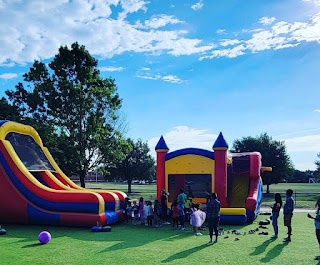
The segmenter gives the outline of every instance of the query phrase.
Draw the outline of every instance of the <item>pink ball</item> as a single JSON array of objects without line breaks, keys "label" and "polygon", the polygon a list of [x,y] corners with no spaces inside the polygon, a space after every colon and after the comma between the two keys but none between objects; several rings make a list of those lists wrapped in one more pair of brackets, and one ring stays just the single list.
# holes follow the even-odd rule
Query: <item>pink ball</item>
[{"label": "pink ball", "polygon": [[41,244],[47,244],[51,239],[51,234],[47,231],[43,231],[38,235],[38,239]]}]

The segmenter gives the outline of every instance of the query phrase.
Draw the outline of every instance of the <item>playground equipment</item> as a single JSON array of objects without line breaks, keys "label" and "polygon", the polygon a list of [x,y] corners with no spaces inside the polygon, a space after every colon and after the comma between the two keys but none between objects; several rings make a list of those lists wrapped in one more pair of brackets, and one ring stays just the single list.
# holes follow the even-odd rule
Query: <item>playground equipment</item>
[{"label": "playground equipment", "polygon": [[30,224],[79,226],[90,227],[98,223],[102,225],[111,224],[124,219],[123,214],[124,201],[127,196],[124,192],[118,191],[90,190],[79,187],[65,175],[56,163],[46,147],[44,147],[40,137],[33,127],[5,120],[0,120],[0,222],[7,223],[15,223]]},{"label": "playground equipment", "polygon": [[271,171],[271,168],[261,167],[261,154],[257,152],[231,154],[228,158],[227,154],[228,146],[221,132],[213,145],[213,152],[207,150],[195,148],[190,148],[182,149],[171,152],[170,151],[162,135],[155,148],[157,155],[157,165],[156,169],[157,183],[157,197],[160,201],[161,193],[163,189],[169,192],[168,202],[171,203],[177,198],[180,188],[184,189],[185,193],[195,201],[204,205],[204,207],[209,193],[216,192],[221,203],[221,224],[244,224],[248,222],[252,222],[256,217],[259,211],[262,200],[263,190],[262,180],[260,176],[260,171]]}]

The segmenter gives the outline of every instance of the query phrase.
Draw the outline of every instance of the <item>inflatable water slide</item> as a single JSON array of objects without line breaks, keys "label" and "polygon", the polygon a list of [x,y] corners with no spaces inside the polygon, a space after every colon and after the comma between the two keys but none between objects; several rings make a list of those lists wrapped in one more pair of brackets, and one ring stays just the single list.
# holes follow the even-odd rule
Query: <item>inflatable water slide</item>
[{"label": "inflatable water slide", "polygon": [[196,148],[186,148],[170,152],[165,140],[162,136],[155,148],[157,155],[157,165],[156,169],[157,179],[157,198],[160,199],[162,190],[166,190],[170,194],[168,200],[169,204],[173,202],[177,197],[181,188],[196,203],[202,205],[205,211],[208,195],[215,191],[221,203],[221,224],[228,224],[241,225],[252,222],[258,215],[262,201],[263,193],[263,185],[260,173],[263,171],[269,171],[273,169],[261,166],[261,154],[257,152],[230,154],[232,155],[227,155],[228,146],[221,132],[213,145],[213,151]]},{"label": "inflatable water slide", "polygon": [[117,222],[123,220],[123,207],[126,194],[120,191],[93,190],[81,188],[68,178],[61,170],[46,147],[45,148],[39,135],[33,127],[1,119],[0,124],[0,223],[10,223],[31,224],[72,226],[88,227],[93,226],[98,223],[102,226],[108,224],[112,224]]}]

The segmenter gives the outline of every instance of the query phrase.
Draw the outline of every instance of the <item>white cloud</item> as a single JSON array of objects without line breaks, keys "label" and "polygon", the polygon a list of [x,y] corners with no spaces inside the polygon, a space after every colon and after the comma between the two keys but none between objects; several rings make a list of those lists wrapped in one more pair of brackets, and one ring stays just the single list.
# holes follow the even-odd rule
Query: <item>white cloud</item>
[{"label": "white cloud", "polygon": [[151,75],[137,75],[138,78],[153,80],[161,80],[167,82],[176,84],[180,84],[184,82],[186,82],[185,81],[181,79],[174,75],[165,75],[163,76],[159,74],[153,76]]},{"label": "white cloud", "polygon": [[[200,56],[199,60],[208,59],[212,59],[218,57],[225,57],[232,58],[249,53],[255,53],[267,50],[277,50],[287,48],[293,48],[299,45],[303,42],[316,42],[320,44],[320,12],[311,17],[308,22],[292,22],[280,21],[274,24],[275,18],[263,17],[259,21],[265,25],[265,29],[242,29],[242,34],[236,33],[233,35],[237,38],[232,39],[222,40],[219,42],[220,46],[210,51],[206,54]],[[226,50],[224,47],[227,46],[232,46]],[[241,42],[239,39],[241,36]]]},{"label": "white cloud", "polygon": [[13,79],[19,76],[17,75],[19,74],[13,73],[5,73],[0,75],[0,79]]},{"label": "white cloud", "polygon": [[216,30],[217,35],[218,34],[222,34],[226,32],[226,30],[224,29],[220,29]]},{"label": "white cloud", "polygon": [[[2,2],[4,8],[0,10],[0,41],[1,45],[0,56],[0,64],[32,62],[36,59],[40,60],[52,58],[57,52],[60,46],[69,45],[76,41],[86,46],[92,55],[98,56],[104,59],[127,52],[157,54],[168,53],[175,56],[197,54],[210,50],[214,46],[206,44],[201,40],[186,37],[188,31],[179,29],[162,30],[158,28],[169,24],[174,25],[183,22],[173,16],[165,15],[155,15],[148,19],[148,13],[146,13],[147,19],[140,23],[149,29],[139,29],[135,23],[127,20],[127,15],[137,12],[146,12],[147,6],[150,2],[139,0],[116,0],[102,1],[98,0],[86,1],[82,0],[72,1],[59,0],[47,2],[39,0],[31,1],[8,1]],[[118,9],[111,9],[112,5],[116,5]],[[114,19],[118,15],[119,19]],[[116,10],[120,10],[120,14]]]},{"label": "white cloud", "polygon": [[173,16],[165,15],[166,14],[162,14],[158,15],[154,15],[150,20],[147,20],[143,23],[142,24],[139,20],[136,24],[137,29],[138,28],[149,29],[157,29],[161,27],[164,27],[169,24],[175,24],[184,23],[184,22],[178,19]]},{"label": "white cloud", "polygon": [[196,11],[197,10],[198,10],[202,9],[204,5],[202,1],[203,0],[201,0],[195,4],[191,6],[192,9]]},{"label": "white cloud", "polygon": [[140,71],[150,71],[151,69],[147,67],[144,67],[140,68]]},{"label": "white cloud", "polygon": [[[147,7],[146,7],[149,2],[142,0],[120,0],[121,5],[123,9],[123,12],[119,14],[119,19],[123,20],[124,19],[126,18],[127,14],[132,13],[134,13],[140,10],[142,10],[145,12],[147,11]],[[116,0],[115,2],[117,2]]]},{"label": "white cloud", "polygon": [[199,59],[200,61],[204,59],[211,59],[219,57],[223,57],[234,58],[241,55],[245,54],[244,52],[246,49],[244,45],[238,45],[240,46],[233,47],[233,48],[217,50],[212,51],[211,55],[205,56],[201,56]]},{"label": "white cloud", "polygon": [[320,109],[316,109],[313,111],[317,112],[320,112]]},{"label": "white cloud", "polygon": [[287,139],[284,140],[286,145],[289,152],[319,152],[320,148],[320,135],[308,135],[306,136],[298,137]]},{"label": "white cloud", "polygon": [[120,72],[124,70],[124,68],[122,67],[116,67],[110,66],[108,67],[99,67],[99,70],[102,72]]},{"label": "white cloud", "polygon": [[[207,132],[209,130],[192,128],[187,126],[177,126],[170,131],[163,134],[165,140],[170,151],[170,152],[184,148],[199,148],[213,151],[212,150],[212,147],[218,135]],[[156,145],[159,140],[160,136],[152,138],[148,142],[149,146],[152,153],[156,153],[153,152]]]},{"label": "white cloud", "polygon": [[313,3],[318,6],[320,6],[320,0],[301,0],[304,2],[309,2]]},{"label": "white cloud", "polygon": [[273,23],[276,19],[275,17],[263,17],[259,19],[259,22],[264,25],[269,25]]},{"label": "white cloud", "polygon": [[232,40],[228,39],[223,39],[225,40],[221,40],[221,42],[219,44],[224,47],[225,46],[233,46],[240,43],[242,42],[236,39],[230,39]]},{"label": "white cloud", "polygon": [[315,164],[311,162],[302,163],[296,162],[298,163],[294,163],[294,165],[296,169],[301,171],[312,170],[316,170],[316,166]]}]

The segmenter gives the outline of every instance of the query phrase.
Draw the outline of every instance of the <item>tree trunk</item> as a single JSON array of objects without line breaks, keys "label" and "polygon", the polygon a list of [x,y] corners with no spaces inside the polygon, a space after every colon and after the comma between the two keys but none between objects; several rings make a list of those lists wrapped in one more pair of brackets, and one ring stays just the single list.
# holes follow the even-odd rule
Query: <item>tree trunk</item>
[{"label": "tree trunk", "polygon": [[85,175],[81,175],[79,176],[80,178],[80,183],[82,188],[85,188]]},{"label": "tree trunk", "polygon": [[270,184],[267,184],[267,189],[266,194],[270,194],[270,187],[269,189]]},{"label": "tree trunk", "polygon": [[131,193],[132,192],[131,187],[132,184],[132,180],[127,180],[128,184],[128,193]]}]

